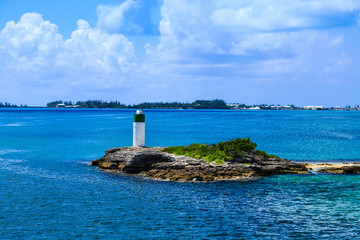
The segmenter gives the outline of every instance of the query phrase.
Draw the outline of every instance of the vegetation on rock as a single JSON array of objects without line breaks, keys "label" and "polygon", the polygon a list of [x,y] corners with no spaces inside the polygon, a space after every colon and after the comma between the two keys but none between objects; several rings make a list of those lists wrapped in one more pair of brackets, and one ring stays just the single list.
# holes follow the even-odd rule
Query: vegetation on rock
[{"label": "vegetation on rock", "polygon": [[176,155],[183,155],[199,159],[203,159],[210,162],[214,162],[222,164],[227,160],[231,160],[237,158],[243,158],[245,154],[251,152],[256,155],[261,156],[266,160],[270,158],[279,158],[279,157],[265,153],[264,151],[256,150],[257,144],[253,142],[248,138],[241,138],[215,144],[208,145],[204,144],[193,144],[186,146],[176,146],[164,148],[163,151],[168,153],[172,153]]}]

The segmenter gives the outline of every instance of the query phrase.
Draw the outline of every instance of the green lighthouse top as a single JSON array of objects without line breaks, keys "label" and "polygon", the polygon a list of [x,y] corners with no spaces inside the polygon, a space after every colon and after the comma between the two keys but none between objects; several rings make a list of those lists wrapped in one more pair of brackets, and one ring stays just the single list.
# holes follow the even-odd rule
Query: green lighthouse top
[{"label": "green lighthouse top", "polygon": [[137,110],[135,115],[134,113],[134,122],[145,122],[145,116],[142,111],[143,110]]}]

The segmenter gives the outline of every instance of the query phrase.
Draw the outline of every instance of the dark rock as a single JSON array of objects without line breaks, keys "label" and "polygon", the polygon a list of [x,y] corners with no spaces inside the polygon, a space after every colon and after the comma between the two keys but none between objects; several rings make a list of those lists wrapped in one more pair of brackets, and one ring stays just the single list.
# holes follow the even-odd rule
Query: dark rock
[{"label": "dark rock", "polygon": [[102,169],[116,169],[126,173],[139,173],[143,171],[149,171],[152,165],[161,162],[167,162],[172,160],[166,153],[161,152],[161,148],[132,147],[125,147],[123,148],[115,148],[107,150],[105,155],[101,159],[93,161],[92,164],[93,166],[97,166]]}]

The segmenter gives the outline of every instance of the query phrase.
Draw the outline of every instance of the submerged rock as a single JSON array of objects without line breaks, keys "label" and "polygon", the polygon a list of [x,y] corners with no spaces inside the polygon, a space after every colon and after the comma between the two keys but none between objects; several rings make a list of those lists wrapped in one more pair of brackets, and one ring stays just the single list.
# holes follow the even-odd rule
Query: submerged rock
[{"label": "submerged rock", "polygon": [[267,159],[252,152],[246,153],[244,157],[227,161],[223,164],[217,164],[213,162],[208,162],[202,159],[197,159],[185,156],[175,156],[174,154],[163,152],[161,147],[125,147],[121,148],[113,148],[106,151],[103,157],[92,162],[92,165],[104,170],[115,171],[126,173],[139,174],[143,176],[159,180],[180,181],[209,181],[222,180],[245,179],[282,174],[306,174],[308,171],[304,164],[295,163],[285,159],[281,159],[273,158]]}]

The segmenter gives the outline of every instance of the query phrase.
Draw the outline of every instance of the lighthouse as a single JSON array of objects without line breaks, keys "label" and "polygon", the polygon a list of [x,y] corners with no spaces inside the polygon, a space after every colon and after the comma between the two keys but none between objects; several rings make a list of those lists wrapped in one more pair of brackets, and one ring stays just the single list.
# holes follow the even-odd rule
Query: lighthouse
[{"label": "lighthouse", "polygon": [[133,146],[145,146],[145,116],[142,111],[143,110],[138,110],[137,110],[135,115],[134,113],[133,132]]}]

